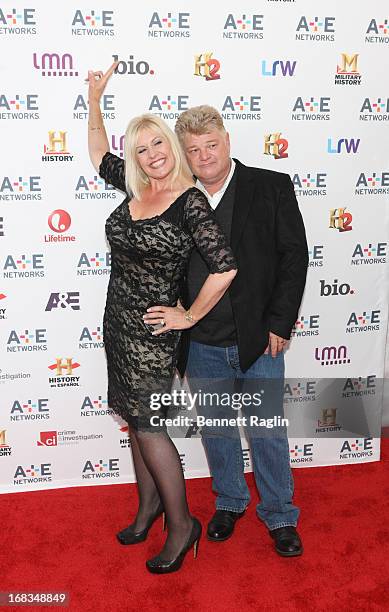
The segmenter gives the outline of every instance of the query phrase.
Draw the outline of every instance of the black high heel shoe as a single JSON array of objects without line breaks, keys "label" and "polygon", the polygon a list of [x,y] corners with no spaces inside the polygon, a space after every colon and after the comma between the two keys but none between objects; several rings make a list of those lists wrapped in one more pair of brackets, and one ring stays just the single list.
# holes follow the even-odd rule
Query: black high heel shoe
[{"label": "black high heel shoe", "polygon": [[164,532],[166,527],[165,513],[162,506],[160,505],[156,512],[151,516],[146,526],[142,531],[138,532],[134,532],[131,524],[126,528],[116,534],[117,539],[121,544],[126,545],[136,544],[142,542],[147,538],[148,532],[155,521],[161,514],[163,522],[162,527]]},{"label": "black high heel shoe", "polygon": [[196,518],[192,517],[192,524],[193,522],[191,533],[186,544],[174,560],[164,560],[158,555],[149,560],[146,561],[146,567],[151,573],[160,574],[172,573],[180,569],[187,552],[193,547],[194,549],[194,558],[197,558],[198,548],[202,530],[202,527],[200,523]]}]

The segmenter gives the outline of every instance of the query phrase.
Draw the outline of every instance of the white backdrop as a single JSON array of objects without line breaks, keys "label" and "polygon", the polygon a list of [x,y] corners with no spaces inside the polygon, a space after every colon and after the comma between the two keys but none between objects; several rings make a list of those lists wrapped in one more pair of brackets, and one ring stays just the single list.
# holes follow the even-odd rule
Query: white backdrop
[{"label": "white backdrop", "polygon": [[[379,436],[354,435],[339,410],[325,402],[325,389],[334,383],[347,410],[362,411],[372,428],[379,423],[388,305],[387,255],[389,170],[385,135],[389,116],[389,91],[383,67],[387,66],[389,35],[388,16],[379,0],[350,7],[339,2],[267,1],[222,4],[168,1],[138,6],[117,1],[88,3],[71,1],[64,3],[15,3],[0,7],[1,65],[0,117],[2,130],[2,158],[0,180],[0,492],[134,481],[125,424],[109,412],[106,400],[106,367],[101,328],[110,260],[104,232],[105,219],[124,197],[97,177],[87,155],[87,110],[85,77],[88,69],[106,69],[116,56],[123,62],[109,84],[102,105],[113,153],[122,154],[124,132],[130,117],[148,111],[159,113],[173,126],[179,111],[206,102],[221,110],[231,136],[233,155],[245,163],[291,173],[306,226],[310,252],[308,282],[293,340],[286,356],[288,376],[298,379],[285,390],[286,415],[301,418],[305,428],[290,440],[292,466],[306,466],[379,460]],[[187,478],[209,474],[200,439],[176,439]],[[247,470],[251,460],[244,440],[243,449]]]}]

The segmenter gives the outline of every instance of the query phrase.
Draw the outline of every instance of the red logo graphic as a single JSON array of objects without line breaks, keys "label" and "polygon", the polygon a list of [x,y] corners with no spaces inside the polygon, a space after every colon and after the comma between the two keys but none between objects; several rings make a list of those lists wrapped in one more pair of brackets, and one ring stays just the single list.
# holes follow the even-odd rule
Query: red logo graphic
[{"label": "red logo graphic", "polygon": [[71,218],[68,212],[64,210],[58,209],[51,213],[48,219],[48,224],[51,230],[57,233],[62,233],[68,230],[71,224]]},{"label": "red logo graphic", "polygon": [[1,293],[0,294],[0,300],[6,298],[6,295]]},{"label": "red logo graphic", "polygon": [[40,440],[37,441],[37,445],[40,446],[57,446],[57,431],[47,431],[43,432],[40,432]]}]

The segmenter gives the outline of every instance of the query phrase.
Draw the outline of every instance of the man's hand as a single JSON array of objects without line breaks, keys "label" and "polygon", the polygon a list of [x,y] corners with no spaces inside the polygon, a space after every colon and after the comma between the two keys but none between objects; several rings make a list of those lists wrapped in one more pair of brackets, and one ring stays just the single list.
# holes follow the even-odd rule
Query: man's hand
[{"label": "man's hand", "polygon": [[279,352],[283,351],[286,347],[289,341],[273,333],[274,332],[269,332],[269,341],[267,349],[265,350],[265,354],[269,354],[270,351],[272,357],[275,358]]}]

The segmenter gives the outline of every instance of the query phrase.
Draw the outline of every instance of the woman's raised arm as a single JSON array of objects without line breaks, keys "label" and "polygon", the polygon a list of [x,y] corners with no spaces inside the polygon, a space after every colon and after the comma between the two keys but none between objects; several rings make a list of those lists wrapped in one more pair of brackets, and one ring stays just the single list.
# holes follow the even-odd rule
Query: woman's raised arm
[{"label": "woman's raised arm", "polygon": [[108,138],[106,133],[100,108],[100,100],[108,81],[118,64],[118,62],[114,62],[105,74],[101,71],[96,72],[88,71],[87,83],[89,83],[88,94],[89,108],[88,131],[88,146],[90,158],[94,167],[98,172],[101,161],[105,153],[110,150]]}]

